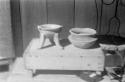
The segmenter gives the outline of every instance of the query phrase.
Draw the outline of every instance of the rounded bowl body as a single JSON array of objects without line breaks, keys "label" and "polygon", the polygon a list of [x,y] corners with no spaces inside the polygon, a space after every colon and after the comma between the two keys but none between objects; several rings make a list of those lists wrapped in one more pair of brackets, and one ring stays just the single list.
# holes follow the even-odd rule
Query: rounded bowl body
[{"label": "rounded bowl body", "polygon": [[75,47],[83,49],[88,48],[89,48],[93,45],[94,45],[97,39],[98,38],[86,37],[85,37],[81,39],[76,39],[70,35],[68,38],[69,40]]}]

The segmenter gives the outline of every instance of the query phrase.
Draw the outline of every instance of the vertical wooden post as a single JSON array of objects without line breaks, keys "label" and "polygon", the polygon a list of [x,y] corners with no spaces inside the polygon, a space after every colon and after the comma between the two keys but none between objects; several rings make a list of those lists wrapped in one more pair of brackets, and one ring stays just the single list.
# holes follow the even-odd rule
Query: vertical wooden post
[{"label": "vertical wooden post", "polygon": [[14,54],[13,41],[12,34],[11,23],[10,8],[10,0],[0,0],[0,59],[7,58],[5,59],[9,58],[13,58],[15,55]]}]

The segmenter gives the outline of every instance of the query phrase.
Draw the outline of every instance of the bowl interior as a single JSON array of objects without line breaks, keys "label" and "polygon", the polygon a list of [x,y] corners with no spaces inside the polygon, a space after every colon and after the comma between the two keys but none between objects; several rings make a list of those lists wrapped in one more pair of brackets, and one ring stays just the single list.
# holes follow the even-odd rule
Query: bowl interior
[{"label": "bowl interior", "polygon": [[92,35],[96,34],[96,30],[89,28],[73,28],[71,29],[70,30],[71,35],[72,34],[81,35]]},{"label": "bowl interior", "polygon": [[53,24],[43,24],[45,25],[41,25],[39,26],[43,29],[49,30],[53,30],[62,28],[62,26],[61,25]]}]

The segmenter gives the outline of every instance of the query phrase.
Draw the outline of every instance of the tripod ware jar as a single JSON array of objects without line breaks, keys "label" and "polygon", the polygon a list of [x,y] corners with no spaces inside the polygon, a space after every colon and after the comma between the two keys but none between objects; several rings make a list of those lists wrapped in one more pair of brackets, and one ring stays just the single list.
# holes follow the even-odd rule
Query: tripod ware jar
[{"label": "tripod ware jar", "polygon": [[63,47],[60,45],[59,38],[59,33],[60,33],[63,26],[55,24],[45,24],[41,25],[38,25],[38,30],[40,34],[40,44],[41,42],[40,47],[41,48],[44,46],[46,38],[47,39],[49,39],[52,44],[56,44],[56,46]]}]

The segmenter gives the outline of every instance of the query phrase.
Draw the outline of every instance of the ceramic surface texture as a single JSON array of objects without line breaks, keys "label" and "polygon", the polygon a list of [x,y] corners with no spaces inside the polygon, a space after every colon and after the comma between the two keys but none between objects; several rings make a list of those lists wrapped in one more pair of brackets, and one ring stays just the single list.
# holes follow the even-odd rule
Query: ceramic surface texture
[{"label": "ceramic surface texture", "polygon": [[71,43],[76,47],[81,48],[88,48],[91,47],[94,43],[95,45],[95,43],[97,39],[97,38],[88,37],[80,38],[75,38],[70,35],[68,38]]}]

